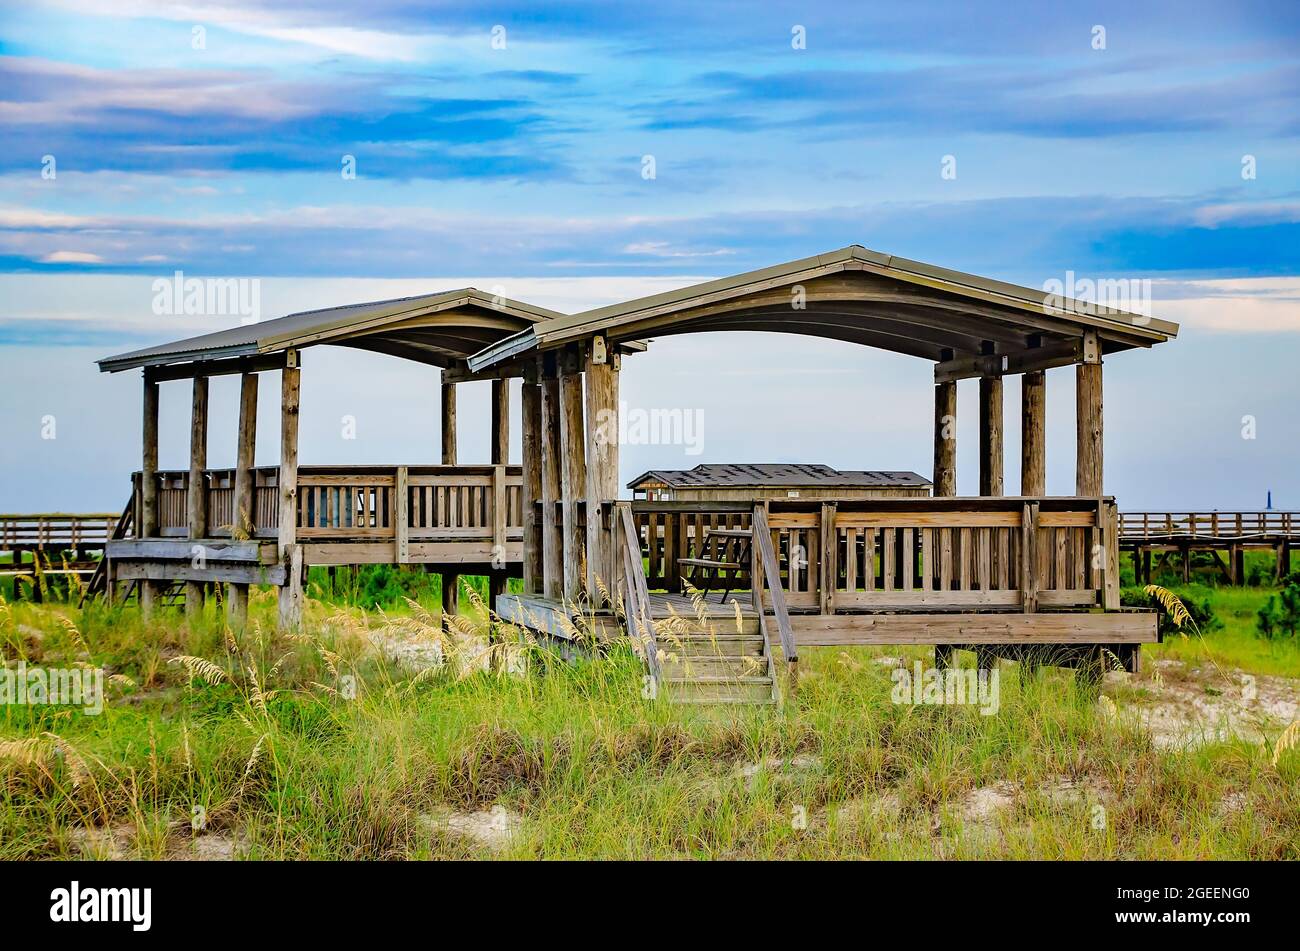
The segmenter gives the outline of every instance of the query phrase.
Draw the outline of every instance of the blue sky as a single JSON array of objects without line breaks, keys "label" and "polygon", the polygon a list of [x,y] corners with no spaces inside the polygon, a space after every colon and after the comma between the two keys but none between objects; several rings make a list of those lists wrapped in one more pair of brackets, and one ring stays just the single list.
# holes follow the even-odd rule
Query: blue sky
[{"label": "blue sky", "polygon": [[[1152,279],[1156,314],[1183,322],[1184,335],[1157,354],[1117,357],[1108,376],[1107,479],[1123,505],[1257,506],[1267,490],[1297,509],[1295,382],[1285,361],[1300,339],[1300,6],[1280,3],[1056,4],[437,3],[79,2],[0,3],[0,352],[2,443],[0,510],[112,506],[134,464],[138,380],[96,376],[90,358],[219,326],[150,313],[150,280],[173,273],[263,279],[266,317],[311,306],[475,283],[566,311],[855,244],[1034,286],[1066,274]],[[725,380],[667,340],[628,375],[627,390],[646,402],[698,405],[716,422],[707,460],[798,458],[846,466],[927,469],[927,366],[802,340],[746,340],[739,363],[792,359],[800,368],[780,397],[800,444],[749,430],[730,393],[761,400],[767,387]],[[321,433],[305,435],[304,459],[395,461],[413,452],[370,388],[321,391]],[[801,429],[795,421],[831,390],[858,387],[863,401],[915,392],[920,415],[865,413],[849,433]],[[345,448],[332,437],[335,398],[376,423]],[[662,447],[625,452],[625,473],[691,462]],[[375,369],[419,393],[429,371],[388,362]],[[39,422],[57,403],[66,438],[39,440]],[[1071,446],[1063,444],[1058,486],[1067,492]],[[1065,414],[1070,381],[1063,376],[1052,410]],[[1258,439],[1241,439],[1242,416],[1258,418]],[[94,481],[77,469],[88,458],[107,471]],[[344,156],[355,157],[355,179],[341,175]],[[1073,442],[1062,414],[1059,443]]]}]

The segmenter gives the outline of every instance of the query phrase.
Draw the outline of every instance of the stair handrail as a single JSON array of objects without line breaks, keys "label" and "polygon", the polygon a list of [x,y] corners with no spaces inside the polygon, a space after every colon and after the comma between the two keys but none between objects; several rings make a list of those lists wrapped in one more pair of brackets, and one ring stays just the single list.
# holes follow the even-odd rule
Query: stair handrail
[{"label": "stair handrail", "polygon": [[128,530],[133,527],[135,515],[135,492],[133,491],[126,502],[110,536],[107,540],[99,562],[96,566],[79,599],[78,607],[84,606],[87,600],[99,593],[100,587],[107,595],[109,557],[107,541],[124,539]]},{"label": "stair handrail", "polygon": [[766,508],[762,503],[754,506],[752,521],[753,544],[761,569],[761,577],[755,577],[751,583],[755,592],[756,609],[761,619],[764,613],[762,592],[764,585],[770,593],[773,611],[783,652],[792,684],[797,676],[798,655],[784,592],[780,578],[779,569],[772,543]]},{"label": "stair handrail", "polygon": [[651,676],[657,684],[661,678],[661,673],[655,628],[650,612],[648,586],[643,566],[639,535],[628,503],[622,502],[617,504],[620,511],[624,538],[623,555],[625,579],[625,610],[631,635],[642,644]]}]

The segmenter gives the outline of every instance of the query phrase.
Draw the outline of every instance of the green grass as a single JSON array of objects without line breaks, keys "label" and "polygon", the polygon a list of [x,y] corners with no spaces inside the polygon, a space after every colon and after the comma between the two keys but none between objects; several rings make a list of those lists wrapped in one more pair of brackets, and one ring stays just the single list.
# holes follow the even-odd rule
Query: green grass
[{"label": "green grass", "polygon": [[[1147,649],[1153,656],[1177,659],[1192,663],[1209,658],[1220,665],[1236,667],[1250,673],[1300,677],[1300,646],[1292,639],[1267,640],[1256,635],[1256,616],[1267,597],[1277,591],[1276,587],[1252,588],[1225,586],[1211,589],[1209,601],[1222,626],[1203,632],[1200,637],[1190,633],[1187,638],[1168,638],[1164,644]],[[1180,586],[1171,586],[1171,590],[1180,593],[1184,591]]]},{"label": "green grass", "polygon": [[[1300,750],[1284,754],[1274,766],[1270,747],[1241,740],[1180,752],[1158,748],[1125,713],[1131,691],[1116,692],[1119,717],[1075,686],[1072,673],[1050,670],[1022,684],[1013,665],[1002,667],[1000,711],[984,717],[973,707],[911,707],[892,704],[890,673],[881,656],[929,657],[922,649],[813,649],[803,652],[799,693],[780,711],[680,707],[641,698],[643,667],[621,646],[598,660],[565,663],[535,644],[516,648],[506,667],[526,661],[526,674],[459,673],[458,641],[447,641],[449,664],[434,674],[417,674],[376,654],[369,636],[438,638],[436,617],[405,604],[381,614],[340,605],[310,604],[304,637],[275,635],[273,599],[264,592],[253,599],[249,631],[228,635],[212,607],[193,627],[173,611],[144,624],[131,607],[9,604],[0,609],[0,649],[9,663],[104,665],[135,683],[114,688],[103,716],[50,707],[0,707],[0,859],[79,857],[89,827],[117,830],[125,855],[164,858],[190,849],[192,809],[207,810],[206,838],[239,835],[252,858],[366,859],[479,857],[534,858],[1300,858]],[[1179,639],[1150,650],[1151,656],[1216,659],[1248,670],[1296,675],[1300,650],[1255,639],[1250,626],[1261,592],[1218,589],[1213,601],[1225,624],[1202,641]],[[522,818],[519,833],[499,852],[429,817],[481,811],[496,804]],[[190,679],[178,656],[206,657],[228,672],[227,683]],[[339,695],[349,676],[358,686],[355,700]],[[989,800],[1001,806],[982,816],[977,806]]]}]

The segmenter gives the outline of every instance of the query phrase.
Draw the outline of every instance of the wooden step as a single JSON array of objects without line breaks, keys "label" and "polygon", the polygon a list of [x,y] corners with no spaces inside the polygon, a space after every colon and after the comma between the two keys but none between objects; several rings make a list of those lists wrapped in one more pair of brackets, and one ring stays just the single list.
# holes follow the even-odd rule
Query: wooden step
[{"label": "wooden step", "polygon": [[676,656],[663,659],[661,666],[663,675],[670,678],[692,679],[721,677],[732,678],[751,676],[767,677],[767,660],[759,653],[742,656],[731,656],[670,652]]},{"label": "wooden step", "polygon": [[706,535],[710,536],[730,538],[752,538],[752,531],[748,529],[728,529],[712,528],[706,530]]},{"label": "wooden step", "polygon": [[[734,613],[720,613],[708,616],[707,621],[703,626],[694,616],[676,615],[689,625],[688,633],[678,635],[684,637],[698,637],[707,638],[712,637],[751,636],[760,635],[759,619],[752,614],[743,616],[738,627]],[[657,629],[666,632],[663,623],[668,618],[656,614],[653,618]]]},{"label": "wooden step", "polygon": [[746,677],[723,677],[664,677],[661,682],[661,688],[669,699],[678,702],[745,702],[768,703],[772,701],[772,679],[766,676]]},{"label": "wooden step", "polygon": [[661,633],[657,637],[656,642],[661,651],[674,652],[694,657],[705,656],[748,656],[761,655],[763,651],[763,637],[758,633],[737,634],[729,632],[715,636],[704,634],[673,636]]}]

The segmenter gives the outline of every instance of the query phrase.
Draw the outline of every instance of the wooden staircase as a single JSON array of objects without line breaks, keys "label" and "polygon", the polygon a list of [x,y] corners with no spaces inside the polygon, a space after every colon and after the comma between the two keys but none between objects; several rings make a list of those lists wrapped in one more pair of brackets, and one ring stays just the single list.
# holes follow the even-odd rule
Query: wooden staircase
[{"label": "wooden staircase", "polygon": [[[84,606],[88,600],[107,592],[109,559],[106,546],[104,552],[90,579],[82,591],[78,607]],[[134,491],[122,509],[122,513],[109,540],[120,540],[127,537],[134,524],[135,495]]]},{"label": "wooden staircase", "polygon": [[[677,703],[770,705],[781,701],[774,656],[761,603],[761,581],[756,581],[750,604],[737,607],[737,598],[720,605],[700,596],[694,600],[681,596],[648,594],[639,540],[629,507],[622,507],[626,609],[629,634],[642,645],[652,679],[665,698]],[[761,543],[745,546],[753,567],[762,565]],[[776,606],[781,616],[785,615],[785,601],[778,597]],[[765,577],[758,571],[753,572],[754,579]],[[729,534],[736,536],[742,533],[730,529]]]},{"label": "wooden staircase", "polygon": [[668,699],[676,702],[697,703],[739,703],[770,704],[777,700],[777,691],[771,655],[757,618],[751,615],[742,619],[742,629],[738,633],[734,617],[718,619],[718,631],[705,630],[693,617],[690,622],[696,630],[679,634],[659,634],[659,647],[663,655],[661,687]]},{"label": "wooden staircase", "polygon": [[[78,606],[83,608],[88,601],[107,594],[109,561],[106,548],[90,579],[82,591]],[[186,586],[183,582],[159,582],[155,605],[159,607],[184,607]],[[135,496],[133,492],[122,509],[122,515],[118,520],[110,539],[119,540],[134,536]],[[133,598],[139,602],[141,581],[132,580],[121,587],[116,599],[122,604],[130,603]]]}]

